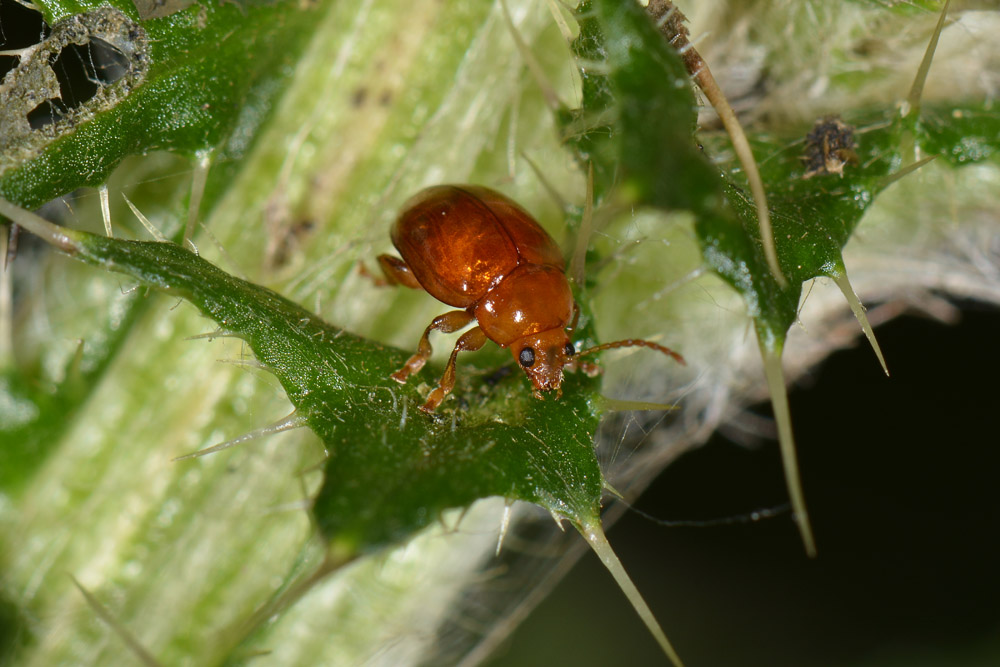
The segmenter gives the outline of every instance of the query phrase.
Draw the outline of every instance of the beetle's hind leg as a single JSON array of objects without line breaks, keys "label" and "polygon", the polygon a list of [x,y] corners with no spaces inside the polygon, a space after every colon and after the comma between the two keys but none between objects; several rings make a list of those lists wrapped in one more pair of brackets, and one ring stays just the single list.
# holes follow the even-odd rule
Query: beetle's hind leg
[{"label": "beetle's hind leg", "polygon": [[425,331],[418,344],[418,350],[406,363],[402,368],[390,376],[399,383],[405,383],[410,375],[419,371],[425,364],[432,353],[432,348],[429,341],[429,336],[431,332],[436,330],[445,333],[451,333],[463,328],[476,319],[474,315],[464,310],[455,310],[435,317]]},{"label": "beetle's hind leg", "polygon": [[401,259],[391,255],[381,254],[377,258],[383,277],[372,274],[362,263],[360,267],[361,273],[372,280],[377,287],[400,285],[415,289],[422,289],[409,266]]},{"label": "beetle's hind leg", "polygon": [[474,351],[483,347],[487,340],[485,333],[478,326],[461,335],[452,352],[438,387],[433,390],[425,403],[421,408],[424,412],[433,412],[453,389],[456,377],[456,361],[458,353],[464,351]]}]

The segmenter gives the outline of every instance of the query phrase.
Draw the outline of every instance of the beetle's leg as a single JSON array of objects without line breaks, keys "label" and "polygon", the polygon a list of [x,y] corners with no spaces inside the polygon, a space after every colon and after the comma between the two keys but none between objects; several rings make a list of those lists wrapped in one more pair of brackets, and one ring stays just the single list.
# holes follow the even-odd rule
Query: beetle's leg
[{"label": "beetle's leg", "polygon": [[464,334],[459,338],[452,352],[438,387],[434,389],[428,397],[427,402],[420,408],[425,412],[433,412],[453,389],[456,377],[456,359],[459,352],[464,351],[474,351],[482,348],[488,339],[481,328],[477,326]]},{"label": "beetle's leg", "polygon": [[466,326],[475,319],[474,315],[464,310],[456,310],[435,317],[425,331],[418,344],[418,350],[406,363],[402,368],[390,376],[399,383],[405,383],[410,375],[419,371],[433,352],[429,340],[430,333],[435,330],[445,333],[452,333]]},{"label": "beetle's leg", "polygon": [[376,286],[402,285],[414,289],[423,289],[416,279],[410,268],[402,259],[382,253],[377,259],[384,277],[379,277],[372,274],[362,264],[361,268],[362,274],[372,279]]}]

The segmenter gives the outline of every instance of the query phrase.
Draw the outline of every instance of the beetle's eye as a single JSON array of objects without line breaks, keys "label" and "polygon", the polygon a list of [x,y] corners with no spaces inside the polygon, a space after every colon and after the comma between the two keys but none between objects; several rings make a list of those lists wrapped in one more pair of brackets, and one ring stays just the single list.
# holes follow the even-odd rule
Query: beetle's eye
[{"label": "beetle's eye", "polygon": [[568,357],[572,357],[576,352],[575,348],[572,343],[567,343],[564,349],[564,354]]},{"label": "beetle's eye", "polygon": [[533,349],[529,347],[526,347],[521,350],[519,354],[519,362],[524,368],[529,368],[535,363],[535,353]]}]

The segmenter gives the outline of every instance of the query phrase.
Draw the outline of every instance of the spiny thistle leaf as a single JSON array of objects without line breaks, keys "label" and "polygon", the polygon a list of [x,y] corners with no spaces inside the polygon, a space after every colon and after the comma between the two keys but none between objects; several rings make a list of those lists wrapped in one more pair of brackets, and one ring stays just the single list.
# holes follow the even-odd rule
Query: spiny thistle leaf
[{"label": "spiny thistle leaf", "polygon": [[80,232],[77,256],[85,261],[132,276],[142,283],[188,299],[228,333],[246,339],[260,363],[278,378],[299,415],[323,441],[329,453],[324,482],[313,509],[320,531],[345,554],[373,550],[401,540],[433,521],[446,509],[465,506],[482,497],[497,496],[535,503],[578,524],[596,520],[603,483],[591,442],[599,417],[595,402],[596,380],[581,374],[568,376],[562,399],[534,400],[521,373],[503,379],[481,394],[459,393],[439,415],[425,415],[416,409],[422,400],[415,388],[417,379],[402,387],[388,377],[406,361],[406,353],[358,337],[331,325],[274,292],[231,276],[175,244],[125,241]]}]

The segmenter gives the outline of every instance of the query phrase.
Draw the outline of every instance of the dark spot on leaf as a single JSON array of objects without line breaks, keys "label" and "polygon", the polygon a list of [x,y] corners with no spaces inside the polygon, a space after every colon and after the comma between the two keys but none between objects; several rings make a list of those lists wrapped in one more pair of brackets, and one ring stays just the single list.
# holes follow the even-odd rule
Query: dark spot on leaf
[{"label": "dark spot on leaf", "polygon": [[813,128],[807,136],[805,152],[802,159],[808,169],[802,178],[810,178],[817,175],[836,174],[842,177],[846,164],[856,164],[859,158],[855,152],[854,128],[846,124],[837,116],[827,116],[817,121]]}]

